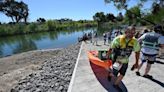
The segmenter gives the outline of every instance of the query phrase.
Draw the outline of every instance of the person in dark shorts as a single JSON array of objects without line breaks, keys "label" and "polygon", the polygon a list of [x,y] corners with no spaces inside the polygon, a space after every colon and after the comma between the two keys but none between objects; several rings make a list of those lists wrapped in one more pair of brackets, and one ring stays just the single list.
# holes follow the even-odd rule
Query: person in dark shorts
[{"label": "person in dark shorts", "polygon": [[[108,58],[111,53],[112,55],[112,57],[111,57],[113,65],[113,70],[110,71],[110,68],[109,71],[108,80],[110,81],[112,77],[113,79],[115,75],[116,77],[116,79],[113,86],[116,87],[118,87],[119,84],[125,75],[126,71],[128,67],[129,57],[131,54],[133,50],[135,53],[135,57],[136,63],[135,61],[134,67],[136,68],[138,67],[138,63],[140,48],[140,46],[136,38],[134,37],[135,33],[135,27],[133,26],[129,26],[131,27],[127,27],[127,29],[126,29],[124,34],[122,35],[118,35],[120,36],[115,37],[111,43],[111,45],[107,54],[107,56]],[[116,71],[118,72],[113,72]]]}]

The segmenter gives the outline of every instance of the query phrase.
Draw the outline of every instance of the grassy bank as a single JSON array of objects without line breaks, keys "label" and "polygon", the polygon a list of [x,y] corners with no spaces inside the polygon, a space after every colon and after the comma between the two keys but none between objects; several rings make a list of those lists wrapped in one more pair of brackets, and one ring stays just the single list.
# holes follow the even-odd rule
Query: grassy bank
[{"label": "grassy bank", "polygon": [[97,26],[97,23],[93,21],[63,21],[65,22],[57,21],[56,21],[51,20],[47,21],[43,23],[37,23],[21,24],[4,24],[0,25],[0,36],[8,36],[12,35],[25,34],[34,33],[48,31],[60,31],[64,29],[76,28],[83,27],[90,27]]}]

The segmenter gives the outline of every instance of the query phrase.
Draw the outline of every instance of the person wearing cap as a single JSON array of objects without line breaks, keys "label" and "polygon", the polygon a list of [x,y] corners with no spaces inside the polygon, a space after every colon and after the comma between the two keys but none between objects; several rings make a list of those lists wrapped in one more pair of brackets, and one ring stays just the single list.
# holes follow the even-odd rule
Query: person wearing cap
[{"label": "person wearing cap", "polygon": [[[111,57],[113,65],[113,69],[111,72],[109,69],[108,80],[110,81],[112,77],[113,79],[115,75],[116,77],[116,79],[113,86],[118,88],[120,86],[118,86],[121,81],[125,75],[126,71],[128,67],[129,57],[130,56],[132,51],[136,52],[135,53],[135,57],[136,63],[135,61],[134,67],[137,68],[138,66],[139,54],[140,50],[140,46],[136,38],[134,37],[135,33],[135,27],[133,26],[129,26],[131,27],[127,27],[127,30],[126,28],[125,33],[114,38],[112,42],[111,41],[111,45],[107,54],[108,59],[109,57],[112,53],[112,57]],[[114,71],[117,71],[115,74]],[[118,64],[118,68],[117,66]]]},{"label": "person wearing cap", "polygon": [[147,63],[144,75],[143,76],[143,77],[152,79],[153,78],[152,75],[150,75],[148,74],[151,68],[151,65],[154,64],[155,60],[156,62],[156,56],[158,53],[158,52],[161,44],[162,47],[163,42],[162,44],[159,38],[161,38],[162,35],[160,34],[162,30],[162,26],[158,25],[157,25],[153,28],[155,29],[151,32],[148,32],[142,35],[138,40],[139,44],[140,42],[141,48],[141,63],[140,63],[138,68],[136,72],[136,75],[140,76],[141,75],[139,71],[144,63],[144,62],[148,62]]}]

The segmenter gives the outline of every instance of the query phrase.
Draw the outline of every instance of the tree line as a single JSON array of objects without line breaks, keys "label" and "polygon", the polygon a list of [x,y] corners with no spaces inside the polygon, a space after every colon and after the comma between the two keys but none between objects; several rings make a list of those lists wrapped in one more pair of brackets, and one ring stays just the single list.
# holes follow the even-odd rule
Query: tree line
[{"label": "tree line", "polygon": [[[136,1],[137,5],[130,8],[128,7],[129,5],[129,1],[134,1],[132,0],[104,0],[104,1],[106,4],[111,3],[113,3],[115,7],[119,10],[120,10],[120,12],[117,16],[113,16],[115,15],[111,13],[107,14],[104,14],[104,12],[97,12],[93,17],[94,20],[97,21],[98,25],[104,25],[102,24],[109,22],[107,23],[117,24],[121,22],[121,24],[135,24],[133,23],[137,24],[146,25],[152,24],[154,25],[156,24],[163,23],[164,21],[164,0],[152,0],[153,2],[151,6],[151,9],[147,10],[142,10],[144,4],[148,1],[150,0],[138,0]],[[125,14],[124,16],[121,12],[121,10],[126,10]]]}]

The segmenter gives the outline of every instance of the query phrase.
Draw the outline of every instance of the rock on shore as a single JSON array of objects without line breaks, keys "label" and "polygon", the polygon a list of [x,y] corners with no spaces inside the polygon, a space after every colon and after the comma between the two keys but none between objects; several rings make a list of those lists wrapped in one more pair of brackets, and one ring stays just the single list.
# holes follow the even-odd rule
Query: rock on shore
[{"label": "rock on shore", "polygon": [[52,58],[49,59],[45,61],[45,62],[41,67],[37,73],[32,73],[27,76],[23,79],[18,82],[18,84],[14,86],[11,90],[11,92],[53,92],[66,92],[68,88],[71,78],[78,54],[80,47],[81,43],[74,45],[67,48],[65,48],[58,52],[58,54]]}]

